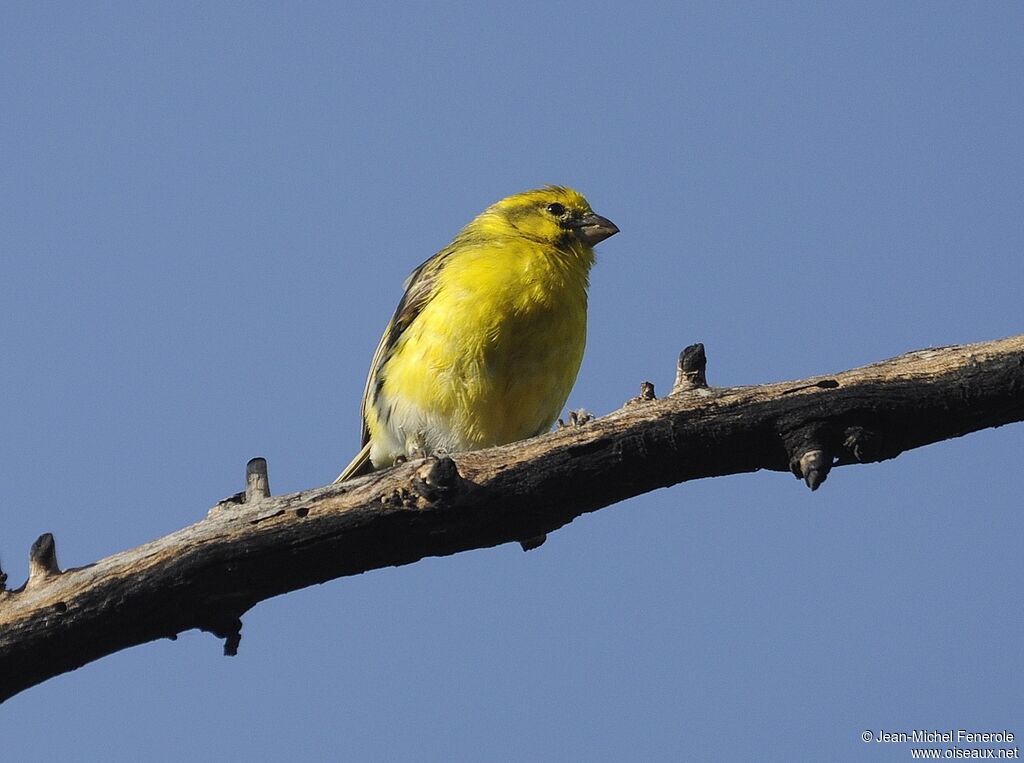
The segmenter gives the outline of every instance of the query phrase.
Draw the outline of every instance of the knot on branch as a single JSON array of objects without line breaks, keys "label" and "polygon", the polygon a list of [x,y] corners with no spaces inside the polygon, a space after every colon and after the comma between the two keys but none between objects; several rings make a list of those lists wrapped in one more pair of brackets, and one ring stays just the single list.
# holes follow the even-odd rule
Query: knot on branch
[{"label": "knot on branch", "polygon": [[224,639],[223,656],[236,656],[241,638],[242,621],[239,616],[225,615],[208,621],[200,627],[203,631],[208,632],[218,638]]},{"label": "knot on branch", "polygon": [[631,406],[656,400],[655,388],[653,383],[649,381],[642,381],[639,395],[626,401],[625,406]]},{"label": "knot on branch", "polygon": [[255,457],[248,462],[246,468],[246,479],[245,502],[252,503],[269,497],[270,493],[267,460],[262,457]]},{"label": "knot on branch", "polygon": [[56,555],[55,541],[52,533],[43,533],[33,544],[30,551],[29,564],[29,577],[25,586],[27,590],[43,583],[50,578],[61,575]]},{"label": "knot on branch", "polygon": [[676,375],[671,394],[685,393],[707,388],[706,369],[707,359],[703,343],[696,343],[686,347],[680,354],[677,363]]},{"label": "knot on branch", "polygon": [[845,430],[843,438],[843,448],[848,455],[847,461],[852,462],[866,463],[880,461],[887,457],[885,451],[886,444],[883,435],[878,431],[861,426],[851,426]]},{"label": "knot on branch", "polygon": [[547,538],[546,534],[539,535],[519,541],[519,543],[525,553],[526,552],[533,550],[543,545]]},{"label": "knot on branch", "polygon": [[245,490],[221,500],[207,513],[211,516],[234,505],[249,504],[268,498],[270,494],[267,460],[262,457],[254,457],[246,464],[246,485]]},{"label": "knot on branch", "polygon": [[831,439],[825,426],[818,424],[811,424],[785,432],[782,437],[789,459],[789,468],[797,479],[803,479],[808,488],[815,492],[825,480],[834,462],[834,448],[830,446]]},{"label": "knot on branch", "polygon": [[814,492],[825,480],[831,468],[832,457],[821,449],[813,449],[805,451],[795,462],[791,462],[791,468],[797,478],[803,478],[807,486]]},{"label": "knot on branch", "polygon": [[582,408],[569,411],[567,424],[562,418],[558,419],[558,430],[583,426],[593,420],[594,416],[585,409]]},{"label": "knot on branch", "polygon": [[411,486],[414,492],[423,499],[432,502],[442,498],[450,498],[458,493],[464,485],[463,480],[453,459],[448,456],[430,456],[415,472],[411,480]]}]

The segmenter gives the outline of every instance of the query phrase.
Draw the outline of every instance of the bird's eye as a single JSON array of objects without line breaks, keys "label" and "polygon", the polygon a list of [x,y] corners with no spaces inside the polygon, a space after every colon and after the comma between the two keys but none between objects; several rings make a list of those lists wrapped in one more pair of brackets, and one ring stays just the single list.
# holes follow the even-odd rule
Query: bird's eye
[{"label": "bird's eye", "polygon": [[559,203],[552,203],[547,206],[546,209],[549,213],[557,217],[562,216],[566,211],[565,207]]}]

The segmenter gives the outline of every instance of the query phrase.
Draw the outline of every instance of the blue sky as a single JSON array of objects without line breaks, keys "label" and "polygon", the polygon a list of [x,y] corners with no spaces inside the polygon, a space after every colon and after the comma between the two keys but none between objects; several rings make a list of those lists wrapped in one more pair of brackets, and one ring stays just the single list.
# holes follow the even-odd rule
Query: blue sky
[{"label": "blue sky", "polygon": [[[588,351],[569,405],[604,415],[635,394],[644,378],[666,392],[680,348],[705,342],[712,385],[754,384],[842,370],[920,347],[986,340],[1021,333],[1024,235],[1024,7],[1015,3],[530,4],[6,4],[0,12],[0,353],[0,559],[14,586],[23,582],[31,541],[52,530],[63,566],[82,565],[198,521],[215,501],[240,489],[247,458],[266,455],[275,494],[326,484],[356,450],[365,369],[407,273],[494,199],[549,182],[574,185],[623,232],[600,246],[592,281]],[[310,760],[909,760],[909,745],[863,744],[863,729],[1023,729],[1021,428],[1019,424],[928,447],[883,464],[836,470],[814,495],[788,474],[762,473],[676,485],[580,519],[527,555],[514,544],[340,580],[262,603],[246,616],[239,657],[226,660],[212,636],[195,633],[122,652],[18,695],[0,710],[4,760],[274,760],[300,755]]]}]

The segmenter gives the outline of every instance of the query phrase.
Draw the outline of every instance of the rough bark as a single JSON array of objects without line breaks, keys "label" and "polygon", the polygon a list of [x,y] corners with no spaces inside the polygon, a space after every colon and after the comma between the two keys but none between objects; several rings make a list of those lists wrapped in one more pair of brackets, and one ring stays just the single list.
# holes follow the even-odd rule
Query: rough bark
[{"label": "rough bark", "polygon": [[527,441],[488,450],[409,463],[347,483],[271,498],[263,459],[249,462],[246,492],[217,504],[202,521],[165,537],[74,570],[59,570],[52,536],[42,535],[31,550],[30,578],[22,588],[7,591],[0,572],[0,700],[47,679],[124,648],[199,627],[225,639],[225,652],[232,655],[238,647],[242,614],[261,600],[320,582],[373,569],[519,540],[527,547],[581,515],[654,489],[693,479],[767,469],[792,472],[816,490],[833,466],[890,459],[904,451],[985,428],[1024,420],[1024,335],[994,342],[923,350],[843,373],[791,382],[739,388],[706,388],[702,347],[696,344],[682,354],[674,393],[660,400],[646,384],[640,396],[612,414]]}]

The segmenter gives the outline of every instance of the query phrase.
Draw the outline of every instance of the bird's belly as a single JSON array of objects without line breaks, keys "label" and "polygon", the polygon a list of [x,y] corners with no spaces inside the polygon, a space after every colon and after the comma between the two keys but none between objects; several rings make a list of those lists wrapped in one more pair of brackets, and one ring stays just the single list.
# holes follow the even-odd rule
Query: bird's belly
[{"label": "bird's belly", "polygon": [[[566,300],[555,306],[541,306],[511,315],[505,313],[500,321],[482,313],[456,324],[440,315],[437,321],[421,320],[406,339],[419,351],[399,353],[402,362],[389,364],[384,402],[394,446],[408,451],[411,440],[428,452],[457,452],[513,442],[548,431],[560,413],[573,386],[582,359],[586,337],[586,301]],[[401,395],[388,394],[388,390],[403,390]]]},{"label": "bird's belly", "polygon": [[479,375],[480,383],[466,385],[469,399],[465,409],[475,411],[475,415],[468,416],[459,428],[475,448],[516,441],[548,431],[561,411],[575,381],[582,357],[585,340],[585,325],[571,320],[559,320],[560,316],[544,316],[536,321],[524,320],[513,327],[514,331],[486,351]]}]

